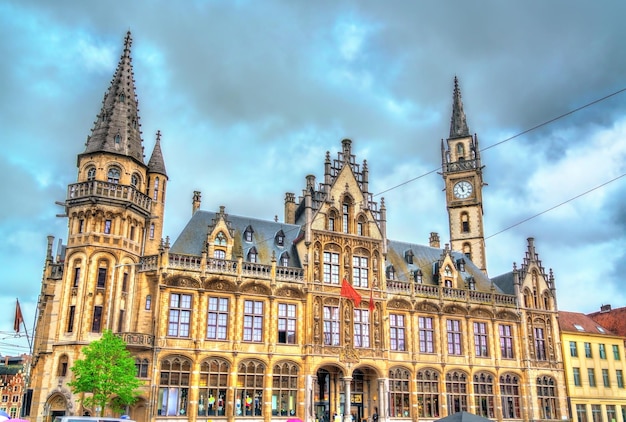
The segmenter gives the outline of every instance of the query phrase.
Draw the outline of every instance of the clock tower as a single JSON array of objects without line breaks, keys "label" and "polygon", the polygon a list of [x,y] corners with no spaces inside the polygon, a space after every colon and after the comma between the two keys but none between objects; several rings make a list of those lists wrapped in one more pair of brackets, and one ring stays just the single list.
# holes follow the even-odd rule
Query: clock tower
[{"label": "clock tower", "polygon": [[442,174],[445,186],[447,210],[448,210],[451,248],[462,252],[485,273],[487,272],[483,223],[482,189],[483,185],[482,168],[477,136],[470,135],[463,107],[458,81],[455,76],[454,85],[453,104],[449,138],[441,143],[442,161]]}]

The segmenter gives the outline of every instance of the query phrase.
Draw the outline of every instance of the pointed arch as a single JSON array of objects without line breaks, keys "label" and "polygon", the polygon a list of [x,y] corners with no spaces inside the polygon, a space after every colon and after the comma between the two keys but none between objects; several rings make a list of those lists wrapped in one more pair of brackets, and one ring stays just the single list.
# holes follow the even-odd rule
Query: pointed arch
[{"label": "pointed arch", "polygon": [[441,401],[440,382],[440,373],[436,370],[429,368],[419,369],[416,376],[417,382],[417,399],[421,406],[418,406],[418,416],[421,418],[437,418],[441,415],[440,408]]},{"label": "pointed arch", "polygon": [[201,362],[200,366],[198,406],[198,416],[224,416],[228,409],[227,407],[226,396],[228,388],[228,381],[230,373],[230,364],[226,359],[217,358],[208,358]]}]

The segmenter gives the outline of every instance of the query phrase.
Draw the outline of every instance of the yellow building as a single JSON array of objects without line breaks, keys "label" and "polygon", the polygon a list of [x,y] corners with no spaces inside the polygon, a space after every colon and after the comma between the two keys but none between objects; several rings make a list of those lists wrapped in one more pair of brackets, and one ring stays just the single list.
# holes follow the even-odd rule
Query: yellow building
[{"label": "yellow building", "polygon": [[81,356],[81,349],[108,328],[124,338],[137,361],[137,376],[145,381],[140,400],[127,411],[137,421],[270,421],[296,417],[307,421],[337,419],[347,422],[379,416],[379,420],[428,421],[464,410],[496,420],[560,420],[568,415],[557,314],[555,281],[552,273],[546,274],[531,238],[521,265],[504,275],[489,279],[483,230],[482,165],[477,137],[470,136],[456,79],[449,138],[441,145],[443,179],[450,225],[450,244],[440,245],[439,234],[432,233],[427,245],[387,239],[387,224],[416,224],[408,221],[387,221],[386,203],[373,201],[367,162],[358,163],[352,152],[352,140],[344,139],[336,156],[320,157],[321,180],[309,174],[300,195],[286,192],[283,222],[227,214],[225,206],[214,212],[201,209],[201,192],[193,192],[191,220],[173,242],[162,236],[168,178],[158,136],[150,161],[144,164],[128,34],[121,58],[84,152],[78,155],[78,180],[69,184],[65,206],[69,230],[67,243],[54,256],[50,237],[39,305],[32,370],[33,402],[29,418],[40,421],[61,414],[97,413],[97,409],[82,409],[68,387],[73,362]]},{"label": "yellow building", "polygon": [[626,358],[624,354],[624,337],[615,334],[603,327],[588,316],[578,313],[559,311],[559,322],[566,375],[568,395],[570,400],[570,410],[573,420],[580,422],[626,422],[626,393],[624,377],[626,373]]}]

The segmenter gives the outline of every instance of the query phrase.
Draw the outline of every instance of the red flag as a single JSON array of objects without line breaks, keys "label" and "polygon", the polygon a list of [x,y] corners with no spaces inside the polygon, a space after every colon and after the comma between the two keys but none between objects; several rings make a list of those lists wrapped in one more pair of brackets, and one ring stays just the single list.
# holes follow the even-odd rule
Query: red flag
[{"label": "red flag", "polygon": [[23,324],[24,321],[19,302],[19,300],[16,300],[16,306],[14,324],[14,330],[16,333],[20,331],[20,324]]},{"label": "red flag", "polygon": [[372,285],[370,292],[369,307],[369,311],[372,312],[374,311],[375,307],[374,301],[373,298],[373,287]]},{"label": "red flag", "polygon": [[361,296],[354,288],[351,284],[347,282],[345,276],[342,282],[341,292],[341,296],[348,298],[354,301],[355,306],[359,306],[361,301]]}]

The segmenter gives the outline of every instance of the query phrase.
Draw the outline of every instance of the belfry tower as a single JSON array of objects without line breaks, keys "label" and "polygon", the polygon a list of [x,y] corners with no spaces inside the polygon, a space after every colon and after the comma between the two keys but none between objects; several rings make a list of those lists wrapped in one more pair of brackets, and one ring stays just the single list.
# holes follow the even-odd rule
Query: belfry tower
[{"label": "belfry tower", "polygon": [[487,272],[483,220],[482,189],[483,185],[482,168],[477,136],[470,135],[464,111],[457,77],[454,82],[453,104],[449,138],[441,143],[442,163],[442,175],[445,183],[446,201],[449,219],[450,240],[452,249],[461,251],[485,273]]}]

